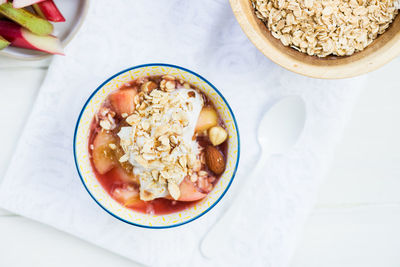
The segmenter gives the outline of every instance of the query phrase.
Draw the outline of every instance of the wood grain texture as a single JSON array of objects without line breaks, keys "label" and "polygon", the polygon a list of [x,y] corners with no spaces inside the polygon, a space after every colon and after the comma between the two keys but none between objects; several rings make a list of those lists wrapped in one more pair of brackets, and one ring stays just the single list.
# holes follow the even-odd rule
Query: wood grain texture
[{"label": "wood grain texture", "polygon": [[317,78],[331,79],[346,78],[363,74],[374,70],[382,66],[400,54],[400,16],[397,17],[390,28],[363,51],[356,53],[351,56],[340,57],[334,56],[323,58],[319,58],[314,56],[310,56],[283,45],[278,39],[274,38],[263,22],[256,17],[250,0],[230,0],[232,10],[244,32],[253,43],[263,54],[276,63],[289,70],[307,76]]}]

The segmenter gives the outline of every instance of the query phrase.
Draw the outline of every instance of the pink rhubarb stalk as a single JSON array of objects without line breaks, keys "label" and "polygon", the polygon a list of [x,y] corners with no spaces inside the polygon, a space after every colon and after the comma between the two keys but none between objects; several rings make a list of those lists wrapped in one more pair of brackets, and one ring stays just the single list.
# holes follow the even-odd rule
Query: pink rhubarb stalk
[{"label": "pink rhubarb stalk", "polygon": [[44,1],[45,0],[13,0],[13,7],[16,8],[22,8],[28,6]]},{"label": "pink rhubarb stalk", "polygon": [[9,21],[0,20],[0,35],[2,36],[11,43],[11,46],[29,49],[36,50],[52,54],[64,55],[61,43],[57,37],[50,35],[41,36],[34,34],[17,24],[13,22]]},{"label": "pink rhubarb stalk", "polygon": [[61,13],[55,4],[53,0],[46,0],[44,1],[33,5],[33,7],[37,14],[43,18],[47,19],[48,21],[57,22],[64,22],[65,20],[64,16]]}]

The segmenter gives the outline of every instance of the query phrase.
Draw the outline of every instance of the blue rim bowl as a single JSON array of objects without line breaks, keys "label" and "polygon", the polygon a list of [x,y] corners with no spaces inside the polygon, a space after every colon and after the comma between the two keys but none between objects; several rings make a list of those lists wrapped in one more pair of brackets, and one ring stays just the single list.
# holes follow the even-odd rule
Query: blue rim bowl
[{"label": "blue rim bowl", "polygon": [[[126,223],[140,227],[152,229],[163,229],[175,227],[186,224],[199,218],[212,209],[224,196],[230,187],[234,179],[238,167],[240,155],[240,138],[237,123],[234,115],[227,101],[216,87],[200,75],[188,69],[175,65],[159,63],[153,63],[140,65],[126,69],[114,75],[101,84],[90,96],[84,105],[78,117],[74,133],[73,146],[74,160],[81,182],[91,197],[101,208],[114,217]],[[223,101],[222,105],[226,110],[232,121],[230,122],[234,132],[237,144],[237,150],[233,152],[233,165],[226,183],[220,190],[215,200],[207,201],[207,196],[202,204],[207,203],[206,207],[196,210],[196,207],[192,213],[193,206],[183,211],[188,213],[175,218],[165,220],[164,215],[153,215],[143,214],[123,207],[115,201],[108,199],[105,202],[103,194],[107,194],[100,184],[91,185],[92,180],[86,178],[89,176],[94,176],[93,171],[88,169],[84,170],[82,162],[86,154],[82,151],[88,148],[81,148],[86,145],[84,138],[88,139],[88,135],[82,137],[83,139],[79,140],[80,130],[88,128],[88,123],[94,118],[85,118],[85,123],[83,120],[88,109],[98,94],[104,94],[102,98],[96,99],[97,107],[99,107],[103,99],[109,94],[110,90],[114,90],[124,83],[124,78],[132,80],[141,76],[168,74],[167,73],[180,76],[187,81],[186,73],[190,78],[189,82],[197,86],[201,83],[210,90],[205,94]],[[165,69],[166,73],[154,74],[151,71],[155,69]],[[161,224],[157,221],[153,222],[154,217],[161,217]],[[231,152],[230,143],[228,143],[228,160]],[[218,181],[216,187],[209,194],[216,190],[220,181]],[[98,110],[92,108],[92,114]],[[112,89],[104,90],[107,86]],[[220,180],[224,176],[227,171],[226,170]],[[167,221],[164,226],[163,221]],[[231,140],[231,131],[229,134]],[[87,158],[85,164],[87,166]]]}]

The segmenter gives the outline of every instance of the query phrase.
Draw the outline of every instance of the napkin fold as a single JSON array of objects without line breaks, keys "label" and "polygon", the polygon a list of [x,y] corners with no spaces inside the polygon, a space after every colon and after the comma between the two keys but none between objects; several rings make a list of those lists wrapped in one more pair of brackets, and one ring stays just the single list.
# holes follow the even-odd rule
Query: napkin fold
[{"label": "napkin fold", "polygon": [[[364,81],[364,77],[337,81],[310,79],[287,71],[272,63],[253,46],[240,29],[226,0],[181,1],[175,0],[132,1],[128,0],[92,0],[88,16],[81,30],[67,48],[65,57],[55,57],[50,67],[0,189],[0,205],[8,210],[52,226],[143,264],[155,266],[215,266],[252,264],[252,266],[286,266],[295,247],[297,237],[314,202],[317,189],[329,165],[335,146],[340,139],[343,128]],[[306,102],[307,120],[303,134],[295,147],[285,155],[275,156],[265,163],[265,176],[254,185],[254,194],[248,196],[248,216],[243,216],[243,229],[234,229],[235,238],[239,240],[224,250],[220,257],[211,260],[203,257],[198,250],[200,241],[209,228],[222,213],[231,196],[237,190],[235,182],[224,199],[206,215],[188,224],[176,228],[159,230],[143,229],[123,223],[104,212],[88,195],[81,183],[74,165],[72,147],[74,130],[80,110],[89,96],[104,80],[121,70],[132,66],[152,62],[176,64],[192,70],[205,77],[219,89],[231,105],[239,125],[242,155],[236,179],[246,179],[256,161],[259,152],[256,140],[256,129],[262,113],[278,100],[288,95],[300,95]]]}]

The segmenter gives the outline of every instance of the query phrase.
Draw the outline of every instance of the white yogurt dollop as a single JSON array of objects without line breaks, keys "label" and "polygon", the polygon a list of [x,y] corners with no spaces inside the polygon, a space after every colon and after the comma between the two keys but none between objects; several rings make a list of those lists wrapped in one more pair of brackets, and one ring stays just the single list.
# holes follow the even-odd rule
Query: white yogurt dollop
[{"label": "white yogurt dollop", "polygon": [[[181,88],[167,94],[167,105],[169,107],[161,112],[154,112],[154,116],[158,116],[156,120],[152,115],[145,115],[140,118],[140,123],[146,121],[151,122],[151,128],[146,135],[138,135],[137,125],[133,125],[129,127],[122,127],[118,135],[121,140],[121,144],[125,152],[129,157],[128,161],[134,166],[134,174],[139,176],[140,183],[141,199],[145,198],[142,193],[146,191],[146,195],[150,195],[149,199],[164,197],[169,195],[167,182],[159,182],[150,175],[154,170],[159,172],[171,170],[171,166],[164,163],[163,158],[169,156],[174,164],[178,164],[178,158],[185,157],[189,154],[193,154],[197,157],[199,153],[199,149],[197,141],[192,139],[195,133],[195,129],[199,116],[204,104],[202,96],[197,91],[190,89]],[[178,123],[182,130],[179,136],[181,140],[180,145],[172,150],[168,153],[162,152],[157,152],[154,146],[152,149],[158,153],[150,155],[143,155],[141,153],[146,145],[150,146],[159,143],[159,136],[157,133],[159,127],[168,126],[167,135],[172,131],[171,125]],[[175,175],[168,183],[172,182],[179,185],[187,174],[182,172]],[[181,121],[173,118],[178,114],[186,119]],[[157,104],[152,104],[155,109]],[[151,111],[152,105],[148,107]],[[141,160],[145,157],[146,161]]]}]

